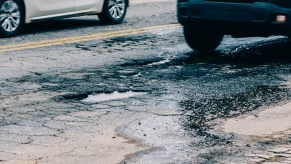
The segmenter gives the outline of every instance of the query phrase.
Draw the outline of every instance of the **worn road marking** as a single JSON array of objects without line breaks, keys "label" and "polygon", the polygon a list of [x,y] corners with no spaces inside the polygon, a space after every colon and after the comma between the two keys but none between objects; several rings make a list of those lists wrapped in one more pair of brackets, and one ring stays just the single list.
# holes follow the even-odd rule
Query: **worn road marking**
[{"label": "worn road marking", "polygon": [[134,29],[126,30],[111,32],[100,33],[89,35],[73,37],[62,38],[49,40],[45,40],[34,42],[26,42],[28,43],[10,45],[0,46],[0,53],[15,51],[30,49],[53,46],[66,44],[82,42],[95,40],[99,40],[111,38],[116,37],[131,35],[135,35],[157,30],[158,30],[177,28],[181,26],[177,24],[167,24],[169,25],[164,25],[148,27]]}]

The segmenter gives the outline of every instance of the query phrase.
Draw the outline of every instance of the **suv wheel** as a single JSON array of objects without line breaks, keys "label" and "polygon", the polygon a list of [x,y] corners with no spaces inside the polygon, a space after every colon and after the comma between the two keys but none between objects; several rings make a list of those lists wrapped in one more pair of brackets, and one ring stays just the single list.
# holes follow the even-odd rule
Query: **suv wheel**
[{"label": "suv wheel", "polygon": [[128,0],[105,0],[104,2],[103,9],[102,13],[98,15],[100,21],[106,24],[118,24],[122,22],[126,14],[128,5]]},{"label": "suv wheel", "polygon": [[185,39],[189,46],[193,49],[204,52],[208,52],[212,51],[218,47],[222,40],[224,35],[220,33],[214,31],[200,30],[194,29],[190,26],[184,26],[184,33]]},{"label": "suv wheel", "polygon": [[24,22],[24,11],[22,5],[19,0],[0,0],[0,35],[4,37],[8,37],[16,35],[20,31],[23,26]]}]

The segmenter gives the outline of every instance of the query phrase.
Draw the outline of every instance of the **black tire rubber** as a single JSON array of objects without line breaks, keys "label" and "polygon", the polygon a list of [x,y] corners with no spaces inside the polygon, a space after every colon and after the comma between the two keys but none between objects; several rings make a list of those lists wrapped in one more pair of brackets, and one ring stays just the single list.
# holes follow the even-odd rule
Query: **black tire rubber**
[{"label": "black tire rubber", "polygon": [[210,52],[214,50],[218,47],[222,40],[224,36],[222,33],[217,32],[213,31],[209,31],[201,29],[196,29],[189,25],[185,25],[187,26],[184,26],[184,33],[185,39],[188,45],[193,49],[197,50],[201,52]]},{"label": "black tire rubber", "polygon": [[102,13],[98,14],[99,19],[101,23],[106,24],[111,24],[109,25],[117,24],[121,24],[124,19],[127,12],[128,4],[128,0],[125,0],[126,5],[125,7],[125,11],[122,17],[118,19],[113,18],[109,12],[109,4],[108,6],[109,1],[107,0],[105,0],[103,6]]},{"label": "black tire rubber", "polygon": [[[22,29],[24,25],[25,19],[25,13],[23,3],[19,0],[10,0],[13,1],[18,5],[20,12],[20,24],[19,24],[17,29],[11,32],[9,32],[3,29],[1,25],[0,23],[0,36],[3,37],[11,37],[17,35]],[[9,1],[7,0],[0,0],[0,8],[4,2]]]}]

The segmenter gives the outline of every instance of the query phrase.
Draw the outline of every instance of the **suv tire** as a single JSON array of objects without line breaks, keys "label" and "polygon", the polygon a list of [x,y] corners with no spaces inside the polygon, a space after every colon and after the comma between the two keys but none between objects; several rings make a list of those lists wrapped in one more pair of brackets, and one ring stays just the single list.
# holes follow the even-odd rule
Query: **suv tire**
[{"label": "suv tire", "polygon": [[187,25],[185,25],[184,28],[184,33],[187,44],[193,49],[195,49],[202,52],[210,52],[217,48],[221,42],[223,38],[224,35],[220,33],[213,31],[200,30],[196,29],[191,26]]}]

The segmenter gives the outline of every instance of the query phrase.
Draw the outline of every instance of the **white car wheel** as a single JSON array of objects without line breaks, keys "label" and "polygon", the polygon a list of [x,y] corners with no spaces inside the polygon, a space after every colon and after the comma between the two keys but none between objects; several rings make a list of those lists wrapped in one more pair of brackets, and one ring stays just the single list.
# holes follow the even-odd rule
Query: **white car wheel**
[{"label": "white car wheel", "polygon": [[102,13],[98,15],[101,22],[108,24],[117,24],[122,22],[126,14],[128,5],[128,0],[105,0]]},{"label": "white car wheel", "polygon": [[21,3],[17,0],[0,0],[0,34],[5,37],[12,36],[18,33],[22,27],[24,21],[23,14],[24,16],[23,11]]}]

